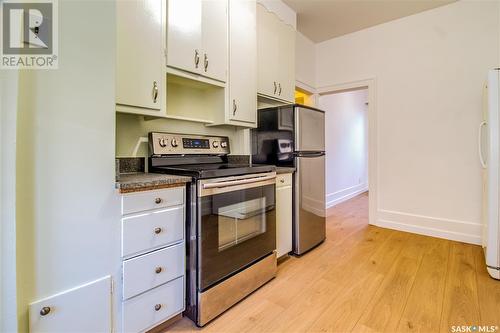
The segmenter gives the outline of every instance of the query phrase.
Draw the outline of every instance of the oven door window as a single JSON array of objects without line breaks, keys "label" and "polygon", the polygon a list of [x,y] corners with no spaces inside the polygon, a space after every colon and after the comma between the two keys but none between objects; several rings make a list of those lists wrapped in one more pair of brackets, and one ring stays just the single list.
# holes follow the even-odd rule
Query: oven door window
[{"label": "oven door window", "polygon": [[261,187],[247,189],[201,197],[201,220],[200,231],[201,251],[200,255],[201,265],[200,279],[202,290],[206,288],[270,253],[276,248],[275,213],[275,185],[266,185]]}]

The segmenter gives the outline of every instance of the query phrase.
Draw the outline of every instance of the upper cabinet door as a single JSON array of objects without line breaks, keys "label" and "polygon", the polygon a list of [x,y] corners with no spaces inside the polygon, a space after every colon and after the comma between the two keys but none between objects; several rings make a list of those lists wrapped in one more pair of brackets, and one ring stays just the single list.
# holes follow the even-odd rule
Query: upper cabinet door
[{"label": "upper cabinet door", "polygon": [[156,110],[160,110],[163,102],[164,93],[162,68],[164,68],[162,34],[162,11],[166,9],[161,7],[164,2],[157,0],[135,0],[133,1],[117,1],[116,5],[117,15],[117,64],[116,103],[118,104]]},{"label": "upper cabinet door", "polygon": [[202,0],[202,22],[201,26],[202,32],[202,48],[203,52],[201,56],[201,74],[208,77],[224,82],[227,80],[228,56],[228,11],[227,13],[228,4],[228,0]]},{"label": "upper cabinet door", "polygon": [[203,66],[202,35],[202,0],[168,0],[168,4],[167,19],[168,23],[167,32],[167,62],[168,66],[180,69],[187,71],[201,74]]},{"label": "upper cabinet door", "polygon": [[231,0],[229,6],[229,20],[230,24],[229,31],[230,41],[229,92],[229,120],[246,122],[253,126],[256,122],[257,97],[256,99],[257,87],[257,47],[256,24],[256,2],[251,0]]},{"label": "upper cabinet door", "polygon": [[257,4],[257,11],[258,78],[258,93],[274,99],[284,100],[294,103],[295,78],[295,29],[290,25],[284,22],[275,14],[268,11],[263,5]]},{"label": "upper cabinet door", "polygon": [[257,84],[258,93],[265,95],[275,97],[278,90],[278,74],[277,69],[278,65],[279,33],[277,29],[279,21],[275,15],[267,10],[263,5],[257,3],[257,67],[258,79],[257,77],[258,86]]},{"label": "upper cabinet door", "polygon": [[294,103],[295,97],[295,29],[290,25],[280,22],[279,27],[280,34],[279,35],[279,61],[280,65],[278,68],[279,71],[278,76],[279,85],[278,90],[278,98]]}]

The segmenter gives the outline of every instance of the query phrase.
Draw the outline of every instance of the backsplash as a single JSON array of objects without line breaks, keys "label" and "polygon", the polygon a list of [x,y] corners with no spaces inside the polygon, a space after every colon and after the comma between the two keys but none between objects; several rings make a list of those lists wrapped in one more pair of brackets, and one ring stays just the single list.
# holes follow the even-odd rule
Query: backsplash
[{"label": "backsplash", "polygon": [[146,157],[149,155],[147,140],[148,133],[152,131],[160,131],[176,133],[189,134],[216,135],[229,137],[230,142],[231,154],[249,154],[250,150],[249,130],[230,126],[208,127],[201,123],[170,119],[155,119],[147,120],[142,116],[117,113],[116,118],[116,157]]},{"label": "backsplash", "polygon": [[143,172],[145,171],[145,158],[139,157],[122,157],[120,158],[116,158],[115,161],[115,170],[117,175],[122,174],[130,173]]}]

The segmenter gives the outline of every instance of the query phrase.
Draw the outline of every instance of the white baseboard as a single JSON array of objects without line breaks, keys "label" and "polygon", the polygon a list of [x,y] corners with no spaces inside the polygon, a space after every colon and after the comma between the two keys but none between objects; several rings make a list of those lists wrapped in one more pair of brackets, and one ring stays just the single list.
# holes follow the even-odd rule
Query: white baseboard
[{"label": "white baseboard", "polygon": [[368,186],[365,182],[345,189],[343,189],[327,195],[327,208],[330,208],[334,206],[350,199],[364,192],[368,191]]},{"label": "white baseboard", "polygon": [[481,245],[482,224],[478,223],[456,220],[427,216],[413,214],[401,212],[385,210],[378,210],[377,218],[375,220],[377,226],[408,232],[451,240],[463,242],[472,244]]}]

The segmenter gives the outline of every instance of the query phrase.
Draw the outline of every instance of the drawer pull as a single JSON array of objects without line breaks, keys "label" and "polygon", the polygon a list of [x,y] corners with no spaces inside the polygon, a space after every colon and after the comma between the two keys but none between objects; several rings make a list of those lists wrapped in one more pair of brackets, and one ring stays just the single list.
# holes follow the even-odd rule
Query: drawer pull
[{"label": "drawer pull", "polygon": [[162,267],[156,267],[155,272],[157,273],[155,274],[159,274],[163,271]]},{"label": "drawer pull", "polygon": [[43,307],[40,311],[40,315],[43,316],[45,316],[49,314],[51,310],[51,308],[49,307]]},{"label": "drawer pull", "polygon": [[155,201],[156,204],[159,204],[163,202],[162,198],[156,198]]},{"label": "drawer pull", "polygon": [[284,179],[281,179],[280,182],[283,183],[285,182]]},{"label": "drawer pull", "polygon": [[154,311],[159,311],[162,307],[162,305],[160,304],[156,304],[154,308],[156,310]]},{"label": "drawer pull", "polygon": [[156,234],[160,234],[162,232],[162,228],[158,227],[154,229],[154,233]]}]

